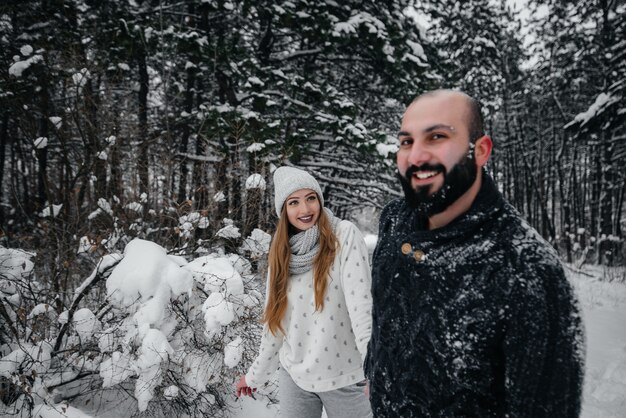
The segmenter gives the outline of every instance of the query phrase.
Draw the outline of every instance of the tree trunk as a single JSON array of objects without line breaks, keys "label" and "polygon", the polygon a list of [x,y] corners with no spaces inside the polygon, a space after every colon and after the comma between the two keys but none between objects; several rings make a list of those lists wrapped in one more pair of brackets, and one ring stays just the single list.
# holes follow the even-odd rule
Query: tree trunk
[{"label": "tree trunk", "polygon": [[[208,163],[201,161],[194,161],[192,176],[194,187],[194,199],[196,208],[201,211],[207,210],[209,205],[207,169]],[[195,149],[196,155],[205,155],[207,152],[206,146],[202,139],[198,137],[196,139],[196,145]]]},{"label": "tree trunk", "polygon": [[[39,210],[45,206],[47,199],[47,174],[48,166],[47,168],[48,146],[43,147],[38,147],[35,151],[37,159],[38,170],[37,171],[37,209]],[[49,141],[49,128],[50,104],[48,90],[48,84],[46,75],[42,74],[39,87],[41,88],[40,99],[40,109],[41,115],[39,119],[38,136],[47,138]]]},{"label": "tree trunk", "polygon": [[114,144],[110,146],[110,156],[111,178],[109,182],[109,186],[107,196],[107,198],[111,198],[114,196],[121,198],[123,194],[121,157],[122,135],[117,115],[114,115],[114,122],[115,142]]},{"label": "tree trunk", "polygon": [[602,172],[601,183],[602,189],[600,201],[600,234],[610,235],[614,233],[612,224],[613,206],[613,182],[614,184],[612,163],[613,147],[605,132],[601,132],[600,136],[602,139]]},{"label": "tree trunk", "polygon": [[0,228],[4,228],[5,224],[4,206],[3,201],[4,179],[4,167],[5,161],[6,149],[8,145],[8,134],[9,114],[8,110],[4,110],[2,117],[2,124],[0,127]]},{"label": "tree trunk", "polygon": [[89,145],[87,151],[93,159],[93,173],[95,178],[94,193],[94,200],[105,197],[107,188],[106,180],[107,176],[106,169],[106,160],[102,159],[99,153],[102,151],[101,146],[100,133],[98,117],[98,97],[94,93],[93,80],[90,78],[85,85],[84,96],[87,121],[87,141]]},{"label": "tree trunk", "polygon": [[566,195],[566,191],[565,178],[562,164],[559,162],[563,160],[563,155],[566,145],[566,136],[563,134],[563,139],[559,150],[556,157],[557,161],[556,166],[559,188],[558,187],[559,194],[558,196],[561,203],[561,232],[562,240],[565,246],[566,257],[569,264],[573,261],[572,254],[572,244],[571,239],[572,229],[571,225],[572,219],[570,207],[571,195]]},{"label": "tree trunk", "polygon": [[261,214],[263,199],[263,191],[259,188],[252,189],[248,189],[246,195],[247,196],[246,203],[246,218],[242,234],[244,237],[248,237],[251,233],[253,229],[261,227],[260,221],[261,219]]},{"label": "tree trunk", "polygon": [[[188,151],[188,146],[191,129],[190,124],[191,123],[190,116],[193,109],[193,104],[195,77],[195,69],[189,68],[187,71],[187,82],[185,96],[184,110],[189,116],[185,117],[183,121],[181,141],[179,150],[182,154],[186,154]],[[185,156],[181,155],[180,164],[180,172],[178,194],[178,202],[179,204],[185,201],[188,197],[187,188],[189,169],[189,162]]]},{"label": "tree trunk", "polygon": [[[215,200],[216,205],[214,213],[212,217],[216,222],[221,223],[222,219],[228,217],[228,184],[226,179],[227,175],[228,158],[226,155],[221,161],[217,163],[215,179],[215,192],[217,197],[221,193],[223,198]],[[213,225],[213,230],[216,231],[221,227],[218,223],[217,225]]]},{"label": "tree trunk", "polygon": [[[237,147],[238,137],[238,132],[232,132],[227,136],[226,141],[220,138],[225,154],[218,171],[218,175],[216,183],[218,192],[224,193],[227,202],[218,203],[218,213],[224,214],[224,203],[227,209],[234,211],[228,215],[229,217],[237,222],[241,221],[240,212],[241,214],[241,186],[239,178],[236,174],[238,166],[238,151]],[[218,67],[216,70],[215,75],[218,85],[218,95],[222,103],[227,103],[233,107],[237,106],[238,102],[234,88],[229,76]],[[223,52],[221,58],[224,62],[219,64],[225,65],[226,57],[224,51],[225,46],[222,32],[218,37],[218,48]],[[222,219],[218,217],[218,221]]]},{"label": "tree trunk", "polygon": [[138,95],[139,108],[138,112],[139,130],[138,134],[139,142],[139,153],[137,161],[137,166],[139,178],[139,185],[140,193],[149,195],[149,156],[148,151],[149,147],[148,140],[148,105],[147,100],[149,89],[149,77],[147,69],[145,46],[139,42],[138,46],[136,59],[138,67],[140,85]]}]

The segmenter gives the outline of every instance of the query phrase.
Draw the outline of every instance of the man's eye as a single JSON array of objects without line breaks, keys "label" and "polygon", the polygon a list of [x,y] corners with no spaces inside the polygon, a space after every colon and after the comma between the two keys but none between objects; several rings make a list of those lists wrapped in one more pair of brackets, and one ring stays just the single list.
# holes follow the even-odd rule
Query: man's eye
[{"label": "man's eye", "polygon": [[435,134],[432,134],[431,138],[435,140],[446,138],[447,136],[443,134],[437,133],[433,133]]},{"label": "man's eye", "polygon": [[400,146],[409,146],[413,144],[413,139],[409,138],[403,138],[405,139],[400,139]]}]

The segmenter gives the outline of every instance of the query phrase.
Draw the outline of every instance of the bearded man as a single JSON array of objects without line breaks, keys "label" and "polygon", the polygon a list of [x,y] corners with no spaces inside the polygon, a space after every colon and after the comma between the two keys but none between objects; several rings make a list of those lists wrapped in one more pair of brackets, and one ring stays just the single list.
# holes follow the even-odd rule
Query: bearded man
[{"label": "bearded man", "polygon": [[373,330],[365,363],[373,412],[375,417],[577,417],[580,411],[584,356],[584,342],[582,324],[575,298],[556,253],[502,196],[484,168],[491,154],[493,140],[484,133],[479,103],[461,92],[439,90],[424,94],[413,101],[404,113],[398,138],[397,169],[406,198],[392,201],[384,209],[380,217],[379,240],[374,253],[372,284],[373,308]]}]

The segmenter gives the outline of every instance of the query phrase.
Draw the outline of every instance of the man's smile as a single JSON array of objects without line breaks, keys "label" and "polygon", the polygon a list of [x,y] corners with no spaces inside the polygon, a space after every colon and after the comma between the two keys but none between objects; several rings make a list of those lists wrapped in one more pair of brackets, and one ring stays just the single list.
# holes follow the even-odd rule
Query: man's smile
[{"label": "man's smile", "polygon": [[417,172],[413,175],[419,179],[427,179],[435,176],[435,175],[439,173],[436,171],[424,171],[420,172]]},{"label": "man's smile", "polygon": [[443,171],[437,170],[421,170],[417,171],[414,171],[411,176],[411,181],[414,187],[419,187],[428,185],[433,184],[438,174],[443,174]]}]

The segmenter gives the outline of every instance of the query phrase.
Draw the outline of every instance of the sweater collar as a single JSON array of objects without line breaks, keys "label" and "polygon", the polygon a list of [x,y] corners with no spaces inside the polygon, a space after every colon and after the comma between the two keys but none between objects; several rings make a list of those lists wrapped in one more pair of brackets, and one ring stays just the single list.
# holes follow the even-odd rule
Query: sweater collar
[{"label": "sweater collar", "polygon": [[478,193],[468,211],[461,215],[445,226],[433,230],[421,229],[417,228],[420,224],[416,211],[411,208],[403,200],[399,213],[399,221],[397,225],[406,231],[406,225],[413,225],[410,235],[421,240],[436,241],[441,240],[445,240],[470,233],[490,219],[494,217],[502,208],[504,204],[504,200],[491,177],[483,171],[482,174],[482,183]]}]

